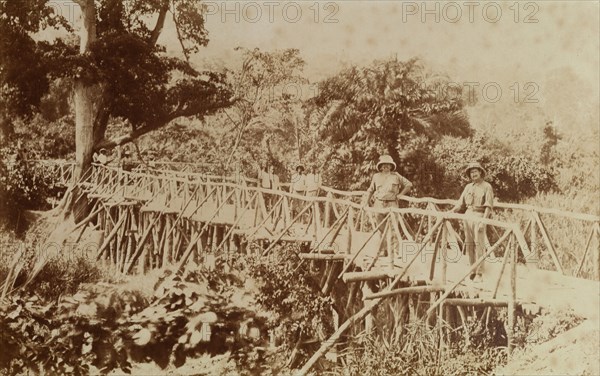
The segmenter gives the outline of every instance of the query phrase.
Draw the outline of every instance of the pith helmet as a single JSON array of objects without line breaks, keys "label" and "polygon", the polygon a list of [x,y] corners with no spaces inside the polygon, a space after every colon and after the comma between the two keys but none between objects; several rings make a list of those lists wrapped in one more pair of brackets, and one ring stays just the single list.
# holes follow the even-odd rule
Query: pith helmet
[{"label": "pith helmet", "polygon": [[383,164],[389,164],[393,166],[392,170],[393,172],[396,168],[396,163],[395,163],[390,155],[381,155],[377,164],[377,170],[380,171],[380,166]]},{"label": "pith helmet", "polygon": [[487,175],[486,174],[486,171],[479,162],[473,162],[468,164],[464,171],[464,174],[468,177],[466,178],[470,178],[470,170],[475,168],[480,170],[483,176]]}]

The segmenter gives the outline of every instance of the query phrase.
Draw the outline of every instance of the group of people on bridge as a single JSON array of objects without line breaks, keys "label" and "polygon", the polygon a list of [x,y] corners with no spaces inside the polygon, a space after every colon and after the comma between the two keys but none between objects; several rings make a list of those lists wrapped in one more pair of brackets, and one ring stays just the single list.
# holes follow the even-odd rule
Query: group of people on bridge
[{"label": "group of people on bridge", "polygon": [[[381,209],[386,208],[398,208],[402,197],[410,192],[414,184],[396,171],[397,166],[393,159],[390,155],[382,155],[377,164],[377,171],[373,176],[370,184],[362,201],[363,206],[370,206]],[[452,210],[453,212],[467,214],[475,217],[488,218],[492,215],[494,196],[492,185],[484,180],[486,171],[480,163],[473,162],[468,164],[464,170],[464,175],[471,181],[464,188],[458,202]],[[312,197],[319,196],[322,179],[317,166],[312,164],[309,173],[305,173],[304,165],[298,165],[290,181],[290,192],[298,195]],[[486,225],[476,220],[467,219],[463,221],[465,237],[465,247],[464,252],[468,255],[470,264],[474,264],[484,253],[485,247]],[[267,189],[281,189],[280,179],[273,171],[273,165],[267,166],[263,165],[259,168],[258,177],[261,187]],[[483,274],[483,263],[469,277],[474,282],[481,282]],[[376,213],[375,217],[378,224],[384,220],[386,214]],[[272,199],[267,199],[267,210],[272,206]],[[398,240],[394,238],[392,247],[396,246]],[[293,213],[297,212],[297,206],[293,209]]]},{"label": "group of people on bridge", "polygon": [[[412,189],[413,185],[408,179],[396,172],[396,164],[390,155],[382,155],[377,164],[377,171],[372,178],[371,183],[363,200],[363,206],[369,205],[374,197],[373,207],[382,208],[399,207],[398,203],[400,199]],[[480,163],[474,162],[466,166],[464,173],[471,182],[466,185],[460,197],[458,202],[452,210],[454,212],[467,214],[478,217],[489,218],[492,214],[494,195],[492,186],[484,180],[486,171]],[[480,222],[467,219],[463,221],[465,237],[465,252],[468,256],[470,264],[474,264],[477,260],[484,255],[485,243],[485,225]],[[483,274],[483,262],[470,276],[472,282],[481,282]],[[377,213],[376,218],[378,223],[384,220],[385,214]]]},{"label": "group of people on bridge", "polygon": [[[403,195],[407,195],[414,186],[412,182],[397,172],[397,166],[393,159],[390,155],[381,155],[376,166],[377,171],[373,176],[370,184],[362,201],[363,206],[370,206],[381,209],[386,208],[398,208]],[[458,202],[452,210],[453,212],[469,214],[471,216],[486,218],[491,216],[493,208],[494,194],[492,186],[484,180],[486,171],[480,163],[474,162],[468,164],[464,170],[464,174],[471,182],[465,186]],[[299,164],[292,175],[289,184],[289,192],[299,196],[314,197],[319,196],[323,185],[321,174],[316,164],[310,165],[307,173],[304,165]],[[471,265],[484,254],[485,246],[486,228],[484,224],[476,220],[465,219],[463,223],[465,236],[465,247],[464,251],[468,256]],[[272,164],[259,164],[257,175],[258,183],[261,188],[272,190],[281,190],[283,185]],[[111,159],[103,149],[93,155],[94,162],[104,165],[111,164],[115,159],[117,165],[124,170],[130,170],[133,163],[131,152],[127,149],[117,150],[117,157]],[[481,282],[483,273],[483,262],[470,277],[474,282]],[[267,210],[271,210],[275,198],[271,195],[265,195],[265,202]],[[376,213],[375,217],[378,224],[384,220],[386,214]],[[301,203],[295,201],[292,208],[292,214],[297,213]],[[393,238],[393,246],[397,244],[398,239]]]}]

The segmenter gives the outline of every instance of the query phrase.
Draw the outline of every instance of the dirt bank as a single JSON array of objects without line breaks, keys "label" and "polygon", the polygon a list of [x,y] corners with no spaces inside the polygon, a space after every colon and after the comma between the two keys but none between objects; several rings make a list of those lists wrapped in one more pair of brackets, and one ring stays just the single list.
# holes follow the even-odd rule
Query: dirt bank
[{"label": "dirt bank", "polygon": [[529,376],[538,375],[558,375],[562,376],[569,375],[600,375],[600,322],[587,320],[576,327],[544,343],[531,346],[516,352],[506,366],[500,367],[494,371],[493,375],[525,375]]}]

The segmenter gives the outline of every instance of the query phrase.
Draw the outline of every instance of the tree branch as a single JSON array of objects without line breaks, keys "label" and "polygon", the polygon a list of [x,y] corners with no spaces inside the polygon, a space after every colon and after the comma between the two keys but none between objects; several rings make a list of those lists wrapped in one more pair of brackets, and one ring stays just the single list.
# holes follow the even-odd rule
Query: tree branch
[{"label": "tree branch", "polygon": [[192,107],[184,108],[179,108],[151,125],[147,125],[133,130],[128,134],[108,140],[103,140],[99,142],[94,146],[94,150],[98,150],[102,148],[113,148],[116,146],[125,144],[131,142],[148,133],[163,127],[169,124],[173,120],[180,117],[188,117],[198,115],[198,111]]},{"label": "tree branch", "polygon": [[80,6],[82,13],[83,28],[81,29],[80,36],[80,53],[82,54],[88,51],[90,46],[96,39],[96,8],[94,0],[74,0]]},{"label": "tree branch", "polygon": [[168,11],[169,5],[169,0],[163,0],[161,6],[156,24],[151,34],[150,44],[155,45],[162,31],[166,19],[166,15]]},{"label": "tree branch", "polygon": [[189,63],[189,59],[188,52],[184,44],[182,35],[181,34],[180,30],[180,26],[176,15],[174,10],[172,13],[176,31],[178,39],[182,48],[183,53],[187,62]]}]

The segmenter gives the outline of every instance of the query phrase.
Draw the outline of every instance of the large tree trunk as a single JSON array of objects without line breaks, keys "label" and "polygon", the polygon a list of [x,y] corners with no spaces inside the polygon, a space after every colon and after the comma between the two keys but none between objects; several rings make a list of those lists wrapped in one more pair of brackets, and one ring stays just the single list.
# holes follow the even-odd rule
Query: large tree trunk
[{"label": "large tree trunk", "polygon": [[[76,165],[73,178],[74,184],[80,181],[90,170],[95,143],[102,137],[95,129],[98,125],[98,117],[103,104],[103,89],[101,84],[87,82],[76,77],[74,86],[75,121],[76,125],[75,139],[76,151]],[[80,54],[89,53],[91,44],[96,40],[96,8],[93,0],[75,0],[81,8],[83,25],[80,36]],[[75,184],[68,191],[60,208],[60,212],[65,220],[69,218],[76,222],[86,216],[88,211],[88,203],[86,198],[82,196],[80,188]]]},{"label": "large tree trunk", "polygon": [[[94,143],[94,121],[98,113],[98,109],[94,104],[100,97],[98,96],[100,89],[98,85],[92,85],[80,79],[77,79],[74,86],[74,93],[76,132],[76,168],[74,174],[74,181],[78,181],[87,171],[91,166]],[[96,39],[96,11],[94,0],[75,0],[81,8],[83,25],[80,36],[80,54],[85,54],[89,52],[90,46]]]},{"label": "large tree trunk", "polygon": [[94,144],[94,129],[95,117],[98,113],[95,103],[99,98],[100,87],[98,85],[90,86],[80,81],[75,83],[74,87],[75,99],[75,116],[76,130],[75,134],[76,140],[76,168],[74,172],[74,181],[79,181],[86,173],[91,166]]}]

